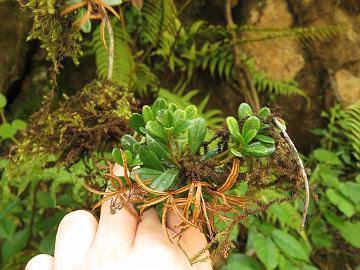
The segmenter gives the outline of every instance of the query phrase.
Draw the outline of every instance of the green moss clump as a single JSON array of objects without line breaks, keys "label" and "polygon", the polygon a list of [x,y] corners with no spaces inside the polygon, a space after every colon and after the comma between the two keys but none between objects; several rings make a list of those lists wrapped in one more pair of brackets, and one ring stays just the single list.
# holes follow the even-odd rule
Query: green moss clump
[{"label": "green moss clump", "polygon": [[58,158],[56,163],[64,163],[68,166],[72,165],[87,154],[99,150],[101,144],[105,142],[114,141],[118,142],[124,133],[129,131],[127,118],[130,116],[132,110],[136,110],[137,103],[132,94],[126,89],[110,81],[105,81],[95,80],[86,86],[76,94],[60,104],[58,108],[46,114],[46,110],[41,110],[33,115],[24,134],[21,144],[15,147],[12,152],[13,157],[16,162],[21,162],[25,161],[30,157],[35,158],[43,154],[55,154]]},{"label": "green moss clump", "polygon": [[70,56],[77,65],[78,62],[78,57],[81,53],[80,41],[82,40],[80,30],[77,26],[73,24],[74,20],[74,15],[64,16],[60,16],[60,12],[65,8],[65,0],[56,1],[54,0],[28,0],[25,5],[30,11],[33,18],[33,24],[31,32],[29,33],[28,40],[35,39],[39,39],[41,43],[41,47],[47,51],[47,57],[56,64],[60,62],[65,57]]}]

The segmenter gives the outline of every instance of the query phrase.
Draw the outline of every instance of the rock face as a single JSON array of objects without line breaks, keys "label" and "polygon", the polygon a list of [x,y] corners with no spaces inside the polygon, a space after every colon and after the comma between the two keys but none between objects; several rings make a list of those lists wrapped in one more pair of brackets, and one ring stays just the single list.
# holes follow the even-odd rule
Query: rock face
[{"label": "rock face", "polygon": [[3,19],[0,25],[0,92],[6,93],[10,85],[14,82],[19,79],[23,71],[25,60],[26,49],[27,47],[26,38],[30,25],[30,20],[24,13],[20,11],[17,1],[6,1],[4,2],[0,2],[0,18]]},{"label": "rock face", "polygon": [[338,96],[339,101],[344,105],[349,105],[360,99],[360,74],[357,76],[350,72],[346,69],[341,69],[336,72],[335,77],[336,84],[337,88]]},{"label": "rock face", "polygon": [[[304,59],[301,47],[295,40],[284,38],[279,38],[257,42],[252,42],[243,46],[243,50],[255,60],[258,68],[266,72],[272,79],[288,81],[294,79],[296,75],[304,66]],[[245,23],[261,28],[290,28],[293,24],[293,17],[288,8],[286,1],[282,0],[268,0],[262,5],[258,5],[255,0],[250,6],[249,9],[248,19]],[[250,33],[245,36],[246,39],[255,39],[258,34],[257,32]]]}]

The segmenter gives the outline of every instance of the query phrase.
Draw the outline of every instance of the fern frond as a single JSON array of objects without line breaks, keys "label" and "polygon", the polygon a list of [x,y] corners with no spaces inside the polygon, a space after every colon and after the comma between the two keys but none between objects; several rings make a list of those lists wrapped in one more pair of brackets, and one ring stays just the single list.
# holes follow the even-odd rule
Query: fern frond
[{"label": "fern frond", "polygon": [[[113,81],[121,85],[128,85],[131,73],[134,67],[134,61],[130,47],[128,43],[127,44],[128,37],[124,37],[127,33],[124,32],[122,27],[116,22],[112,22],[113,29],[114,33],[114,56],[113,77]],[[92,43],[95,54],[96,61],[97,71],[99,78],[104,79],[107,77],[108,69],[108,52],[103,43],[101,39],[100,30],[100,25],[93,33]],[[109,45],[109,39],[107,31],[105,33],[105,39]]]},{"label": "fern frond", "polygon": [[337,122],[345,136],[347,137],[353,150],[352,152],[353,156],[357,159],[357,166],[360,167],[360,101],[358,101],[351,105],[340,111],[337,115]]},{"label": "fern frond", "polygon": [[143,21],[141,32],[141,36],[145,39],[145,42],[150,42],[154,47],[159,42],[163,32],[166,31],[170,33],[175,36],[176,34],[176,27],[174,23],[177,18],[177,12],[176,7],[173,0],[145,0],[142,11]]},{"label": "fern frond", "polygon": [[260,28],[255,26],[245,25],[238,28],[238,32],[240,33],[253,32],[257,35],[253,38],[246,37],[239,39],[239,43],[249,43],[282,38],[291,38],[300,40],[306,44],[315,41],[324,41],[328,40],[338,33],[344,30],[346,28],[341,25],[329,25],[321,27],[307,27],[285,28]]},{"label": "fern frond", "polygon": [[[217,127],[221,127],[224,122],[223,112],[218,109],[214,109],[206,110],[205,108],[211,96],[207,95],[198,106],[198,115],[206,120],[207,125],[215,128]],[[180,108],[184,108],[189,105],[194,105],[192,100],[195,96],[199,94],[199,90],[192,90],[183,95],[176,94],[166,89],[161,88],[157,96],[164,98],[170,102],[177,104]]]},{"label": "fern frond", "polygon": [[131,77],[131,81],[129,87],[129,89],[137,92],[142,97],[144,97],[149,90],[149,89],[157,87],[159,83],[159,79],[158,78],[155,74],[151,72],[150,68],[147,65],[143,64],[137,64],[135,68],[133,75],[133,77]]}]

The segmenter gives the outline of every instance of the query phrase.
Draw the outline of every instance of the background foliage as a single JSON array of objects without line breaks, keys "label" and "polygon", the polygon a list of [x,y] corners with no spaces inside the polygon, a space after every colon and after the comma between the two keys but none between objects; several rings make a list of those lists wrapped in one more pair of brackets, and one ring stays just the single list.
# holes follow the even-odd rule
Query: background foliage
[{"label": "background foliage", "polygon": [[[254,44],[267,40],[287,38],[299,40],[309,47],[314,42],[329,41],[336,34],[346,30],[341,26],[285,28],[281,27],[262,28],[238,23],[235,28],[229,28],[224,19],[216,25],[202,18],[187,19],[191,1],[185,1],[179,5],[171,0],[145,0],[141,1],[103,1],[112,5],[124,20],[120,21],[110,14],[115,43],[113,81],[135,95],[141,104],[148,104],[158,96],[175,103],[181,108],[193,104],[197,105],[199,115],[203,117],[210,128],[222,126],[230,108],[228,104],[221,104],[221,108],[216,108],[213,101],[223,92],[210,92],[200,81],[210,81],[218,85],[225,84],[230,91],[234,91],[245,99],[245,91],[251,91],[241,83],[249,79],[264,106],[276,107],[278,100],[296,95],[304,98],[309,106],[312,101],[304,89],[294,80],[273,79],[256,65],[255,60],[243,51],[239,51],[240,62],[246,70],[245,77],[238,72],[233,51],[237,44]],[[355,269],[360,266],[359,209],[360,186],[360,102],[347,107],[333,104],[323,114],[324,126],[308,131],[317,135],[318,143],[303,156],[313,189],[313,197],[305,230],[299,231],[303,204],[301,199],[272,206],[266,213],[251,217],[232,230],[232,238],[237,247],[227,260],[216,266],[220,269]],[[0,160],[1,181],[0,208],[0,236],[1,258],[0,269],[22,269],[29,258],[39,252],[52,254],[57,224],[66,213],[79,208],[89,209],[98,198],[83,188],[84,179],[91,177],[94,182],[102,183],[95,165],[104,164],[104,159],[110,159],[111,143],[119,143],[118,138],[111,138],[110,143],[84,155],[72,165],[44,166],[58,161],[59,153],[44,151],[34,159],[28,156],[25,162],[15,164],[8,156],[13,146],[21,144],[29,115],[11,113],[6,97],[0,93],[0,111],[1,115],[0,136],[1,153],[4,158]],[[64,17],[59,14],[68,3],[64,1],[57,5],[52,0],[29,1],[26,5],[33,13],[34,25],[29,35],[30,39],[39,39],[51,62],[52,74],[47,73],[40,87],[56,89],[51,105],[56,108],[70,97],[60,94],[75,94],[67,88],[64,77],[58,76],[58,87],[55,81],[56,73],[76,69],[65,59],[63,71],[60,64],[64,57],[70,57],[76,62],[86,62],[89,57],[93,58],[98,78],[105,79],[108,73],[108,55],[101,36],[101,26],[96,20],[87,21],[81,32],[72,22],[83,15],[82,11],[75,11]],[[248,187],[240,184],[237,191],[241,195]],[[109,36],[105,30],[105,41],[109,44]],[[280,195],[268,193],[266,199]],[[237,40],[233,39],[232,32],[236,32]],[[81,92],[82,86],[74,92]]]}]

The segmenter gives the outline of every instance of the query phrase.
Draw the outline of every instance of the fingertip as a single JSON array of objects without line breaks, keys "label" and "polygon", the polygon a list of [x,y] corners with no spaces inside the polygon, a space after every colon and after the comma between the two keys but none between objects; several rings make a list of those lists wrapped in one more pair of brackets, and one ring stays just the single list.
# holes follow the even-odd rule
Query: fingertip
[{"label": "fingertip", "polygon": [[45,254],[39,254],[31,259],[27,264],[25,268],[25,270],[52,270],[53,268],[54,263],[54,259],[52,256]]}]

